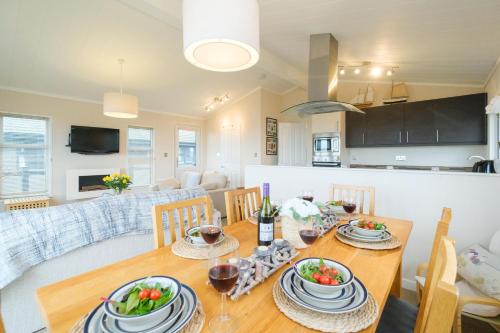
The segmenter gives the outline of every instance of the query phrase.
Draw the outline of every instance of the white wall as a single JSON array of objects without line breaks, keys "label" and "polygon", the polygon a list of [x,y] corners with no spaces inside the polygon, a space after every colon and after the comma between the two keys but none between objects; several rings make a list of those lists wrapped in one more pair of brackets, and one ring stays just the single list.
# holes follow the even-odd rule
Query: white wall
[{"label": "white wall", "polygon": [[413,227],[403,261],[403,274],[406,282],[404,287],[411,287],[417,264],[428,260],[436,226],[443,207],[450,207],[454,213],[449,235],[457,241],[456,246],[458,250],[472,244],[479,243],[487,247],[490,238],[500,227],[500,209],[498,205],[498,189],[500,189],[500,175],[465,173],[390,170],[380,170],[271,166],[247,166],[245,187],[261,185],[264,181],[270,183],[273,200],[281,200],[294,197],[305,189],[314,189],[315,200],[323,201],[329,199],[330,188],[333,183],[372,186],[376,187],[375,202],[375,215],[404,219],[413,221]]},{"label": "white wall", "polygon": [[[120,119],[103,116],[101,105],[58,98],[0,90],[0,112],[49,116],[51,121],[52,144],[51,148],[52,162],[52,195],[54,203],[65,201],[65,174],[68,169],[103,168],[121,168],[125,173],[127,166],[127,160],[126,147],[128,126],[140,126],[154,128],[154,140],[155,146],[154,165],[155,179],[162,179],[174,176],[175,157],[174,138],[175,126],[183,124],[200,127],[204,131],[204,121],[179,116],[141,111],[137,119]],[[120,153],[109,155],[90,155],[72,154],[69,147],[64,147],[67,143],[71,125],[117,128],[120,129]],[[169,157],[163,157],[166,152]]]},{"label": "white wall", "polygon": [[[500,133],[498,129],[500,128],[500,120],[499,115],[490,115],[491,118],[496,119],[491,121],[489,125],[489,137],[491,142],[489,142],[490,152],[490,158],[498,158],[500,152],[500,148],[497,143],[500,142]],[[500,57],[499,57],[494,68],[492,73],[485,87],[485,90],[488,94],[488,100],[491,101],[496,95],[500,95]]]},{"label": "white wall", "polygon": [[[466,146],[426,147],[352,148],[348,149],[348,154],[344,155],[350,163],[357,164],[417,165],[424,166],[453,166],[457,167],[472,166],[473,162],[466,159],[472,155],[487,155],[488,149],[486,145],[471,145]],[[481,86],[440,85],[408,84],[409,96],[409,101],[415,101],[477,93],[485,91]],[[338,96],[339,101],[349,101],[358,94],[359,89],[365,89],[368,83],[363,82],[339,81]],[[382,104],[382,99],[389,97],[391,86],[388,82],[370,82],[375,94],[374,106]],[[283,106],[287,107],[307,100],[307,92],[299,88],[283,95]],[[403,155],[407,156],[407,161],[395,161],[395,155]],[[342,126],[345,126],[345,118],[342,118]],[[320,130],[326,130],[323,125]]]}]

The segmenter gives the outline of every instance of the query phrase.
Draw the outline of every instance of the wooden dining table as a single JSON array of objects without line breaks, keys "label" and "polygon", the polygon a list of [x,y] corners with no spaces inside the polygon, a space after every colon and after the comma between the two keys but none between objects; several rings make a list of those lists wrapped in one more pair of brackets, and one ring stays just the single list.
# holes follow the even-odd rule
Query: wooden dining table
[{"label": "wooden dining table", "polygon": [[[208,273],[207,261],[181,258],[172,253],[170,245],[37,289],[37,296],[40,308],[50,333],[67,333],[79,320],[100,303],[99,297],[108,295],[116,288],[134,279],[155,275],[170,275],[194,289],[203,307],[206,317],[203,332],[209,332],[208,323],[211,318],[217,315],[220,309],[220,296],[212,286],[207,285]],[[401,247],[391,250],[370,250],[355,248],[345,244],[336,239],[334,230],[329,232],[315,242],[310,250],[310,255],[333,259],[347,265],[358,278],[363,282],[378,304],[380,311],[376,322],[361,332],[375,332],[384,305],[390,293],[399,297],[401,286],[401,276],[402,256],[412,228],[412,222],[398,219],[379,217],[369,217],[369,219],[385,223],[390,231],[401,241]],[[237,301],[229,301],[229,312],[238,318],[239,325],[238,332],[307,332],[311,330],[286,317],[275,305],[272,293],[273,286],[283,271],[290,265],[286,265],[252,290],[250,294],[241,296]],[[224,228],[224,232],[237,238],[240,244],[239,251],[240,256],[250,256],[257,243],[257,226],[247,221],[243,221]],[[303,257],[305,250],[300,255],[297,259]]]}]

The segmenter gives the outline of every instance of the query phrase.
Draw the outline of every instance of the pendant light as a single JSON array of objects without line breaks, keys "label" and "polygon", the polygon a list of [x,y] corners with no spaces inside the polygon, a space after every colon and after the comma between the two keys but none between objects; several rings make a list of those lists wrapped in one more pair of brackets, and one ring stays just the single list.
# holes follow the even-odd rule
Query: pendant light
[{"label": "pendant light", "polygon": [[111,117],[118,118],[138,118],[138,97],[131,95],[123,94],[123,67],[124,59],[118,59],[118,63],[120,64],[120,92],[109,92],[104,94],[103,101],[103,111],[104,115]]},{"label": "pendant light", "polygon": [[192,65],[208,70],[222,72],[230,72],[243,70],[251,67],[258,62],[260,49],[259,24],[259,6],[257,0],[183,0],[183,28],[184,56]]}]

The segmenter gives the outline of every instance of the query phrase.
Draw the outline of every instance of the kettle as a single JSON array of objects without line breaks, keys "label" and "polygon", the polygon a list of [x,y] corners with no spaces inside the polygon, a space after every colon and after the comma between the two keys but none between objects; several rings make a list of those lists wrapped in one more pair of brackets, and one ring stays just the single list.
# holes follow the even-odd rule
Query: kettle
[{"label": "kettle", "polygon": [[484,157],[480,156],[471,156],[470,155],[469,160],[474,159],[479,159],[479,161],[474,164],[472,168],[472,172],[481,173],[495,173],[494,162],[493,160],[486,160]]}]

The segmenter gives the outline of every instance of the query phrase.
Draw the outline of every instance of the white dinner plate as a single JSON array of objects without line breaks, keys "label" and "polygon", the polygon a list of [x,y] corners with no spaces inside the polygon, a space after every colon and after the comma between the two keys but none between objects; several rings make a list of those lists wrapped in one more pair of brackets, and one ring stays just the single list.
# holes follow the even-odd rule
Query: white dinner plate
[{"label": "white dinner plate", "polygon": [[355,294],[352,298],[345,301],[336,303],[334,302],[331,303],[319,302],[313,299],[306,301],[304,297],[301,298],[298,293],[297,289],[293,284],[291,278],[294,273],[292,266],[286,270],[280,277],[280,286],[284,292],[292,301],[301,306],[310,310],[323,313],[336,314],[352,312],[364,305],[368,298],[368,293],[366,288],[361,281],[354,277],[354,281],[352,283],[355,287]]},{"label": "white dinner plate", "polygon": [[[105,315],[103,306],[103,302],[93,310],[86,319],[84,326],[83,333],[121,333],[125,332],[130,333],[172,333],[179,332],[189,321],[194,315],[198,301],[195,292],[189,287],[183,284],[182,287],[179,299],[182,299],[182,309],[172,321],[172,316],[175,315],[174,311],[159,324],[149,329],[145,330],[132,331],[128,330],[126,331],[122,330],[110,321],[110,317]],[[100,324],[105,320],[106,320],[104,325]],[[103,325],[107,330],[103,330]]]},{"label": "white dinner plate", "polygon": [[325,295],[324,297],[319,297],[314,295],[309,292],[304,287],[304,282],[299,278],[295,272],[291,277],[292,284],[296,288],[298,292],[304,293],[308,296],[313,297],[321,301],[331,302],[335,302],[347,300],[351,298],[355,295],[356,287],[354,284],[350,283],[345,287],[338,293],[336,293],[332,296]]},{"label": "white dinner plate", "polygon": [[342,225],[337,228],[337,232],[341,235],[354,240],[364,242],[373,243],[386,241],[391,239],[392,238],[392,234],[387,230],[384,231],[380,236],[374,237],[362,236],[358,234],[355,232],[353,227],[348,224],[343,224],[345,225]]}]

